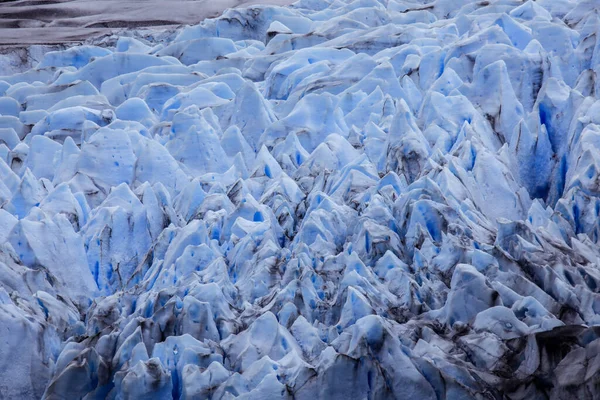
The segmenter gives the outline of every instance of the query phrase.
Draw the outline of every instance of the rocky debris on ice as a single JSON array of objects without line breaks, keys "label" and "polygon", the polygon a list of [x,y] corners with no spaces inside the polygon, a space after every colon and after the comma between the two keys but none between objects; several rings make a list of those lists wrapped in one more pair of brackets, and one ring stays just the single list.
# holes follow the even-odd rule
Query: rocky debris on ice
[{"label": "rocky debris on ice", "polygon": [[247,398],[346,399],[598,398],[600,324],[600,183],[600,16],[594,1],[548,0],[445,1],[396,0],[324,1],[302,0],[289,7],[265,6],[231,10],[161,40],[123,37],[49,53],[33,69],[0,77],[0,381],[0,393],[7,398],[158,399]]}]

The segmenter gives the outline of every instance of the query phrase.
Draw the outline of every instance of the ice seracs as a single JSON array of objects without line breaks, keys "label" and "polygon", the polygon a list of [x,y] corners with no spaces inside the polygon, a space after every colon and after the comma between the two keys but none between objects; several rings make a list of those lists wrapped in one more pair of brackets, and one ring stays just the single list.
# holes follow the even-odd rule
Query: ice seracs
[{"label": "ice seracs", "polygon": [[228,10],[222,16],[160,36],[136,31],[45,54],[36,68],[0,78],[0,344],[0,393],[8,398],[84,399],[379,398],[458,399],[506,396],[512,398],[597,398],[599,298],[600,133],[599,100],[600,20],[593,1],[327,1],[302,0],[289,7],[257,7]]}]

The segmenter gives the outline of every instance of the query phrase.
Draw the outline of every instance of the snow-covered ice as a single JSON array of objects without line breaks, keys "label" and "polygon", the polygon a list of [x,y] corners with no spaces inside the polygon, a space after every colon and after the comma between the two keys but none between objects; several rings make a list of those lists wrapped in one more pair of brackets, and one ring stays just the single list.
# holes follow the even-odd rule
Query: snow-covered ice
[{"label": "snow-covered ice", "polygon": [[600,8],[596,0],[353,0],[301,0],[289,7],[263,6],[227,10],[222,16],[163,35],[131,31],[44,55],[36,67],[14,74],[0,73],[0,155],[0,399],[445,399],[591,399],[600,397],[600,166]]}]

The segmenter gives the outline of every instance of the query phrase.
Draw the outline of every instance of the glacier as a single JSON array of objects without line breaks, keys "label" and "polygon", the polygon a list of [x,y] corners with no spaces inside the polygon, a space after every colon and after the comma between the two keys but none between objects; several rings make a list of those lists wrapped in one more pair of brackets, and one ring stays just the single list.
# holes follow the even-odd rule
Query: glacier
[{"label": "glacier", "polygon": [[289,6],[255,6],[227,10],[223,15],[169,32],[129,30],[42,54],[34,68],[0,70],[0,399],[9,399],[491,399],[592,399],[600,397],[600,12],[597,0],[301,0]]}]

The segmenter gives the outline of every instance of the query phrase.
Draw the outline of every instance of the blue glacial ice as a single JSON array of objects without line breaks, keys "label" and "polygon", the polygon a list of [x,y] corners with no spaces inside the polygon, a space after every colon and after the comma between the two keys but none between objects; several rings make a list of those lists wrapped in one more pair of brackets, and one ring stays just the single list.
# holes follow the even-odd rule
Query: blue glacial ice
[{"label": "blue glacial ice", "polygon": [[132,30],[45,55],[35,68],[0,78],[0,399],[439,399],[592,399],[600,397],[600,269],[600,9],[596,0],[301,0],[288,7],[260,6],[226,11],[222,16],[158,35]]}]

